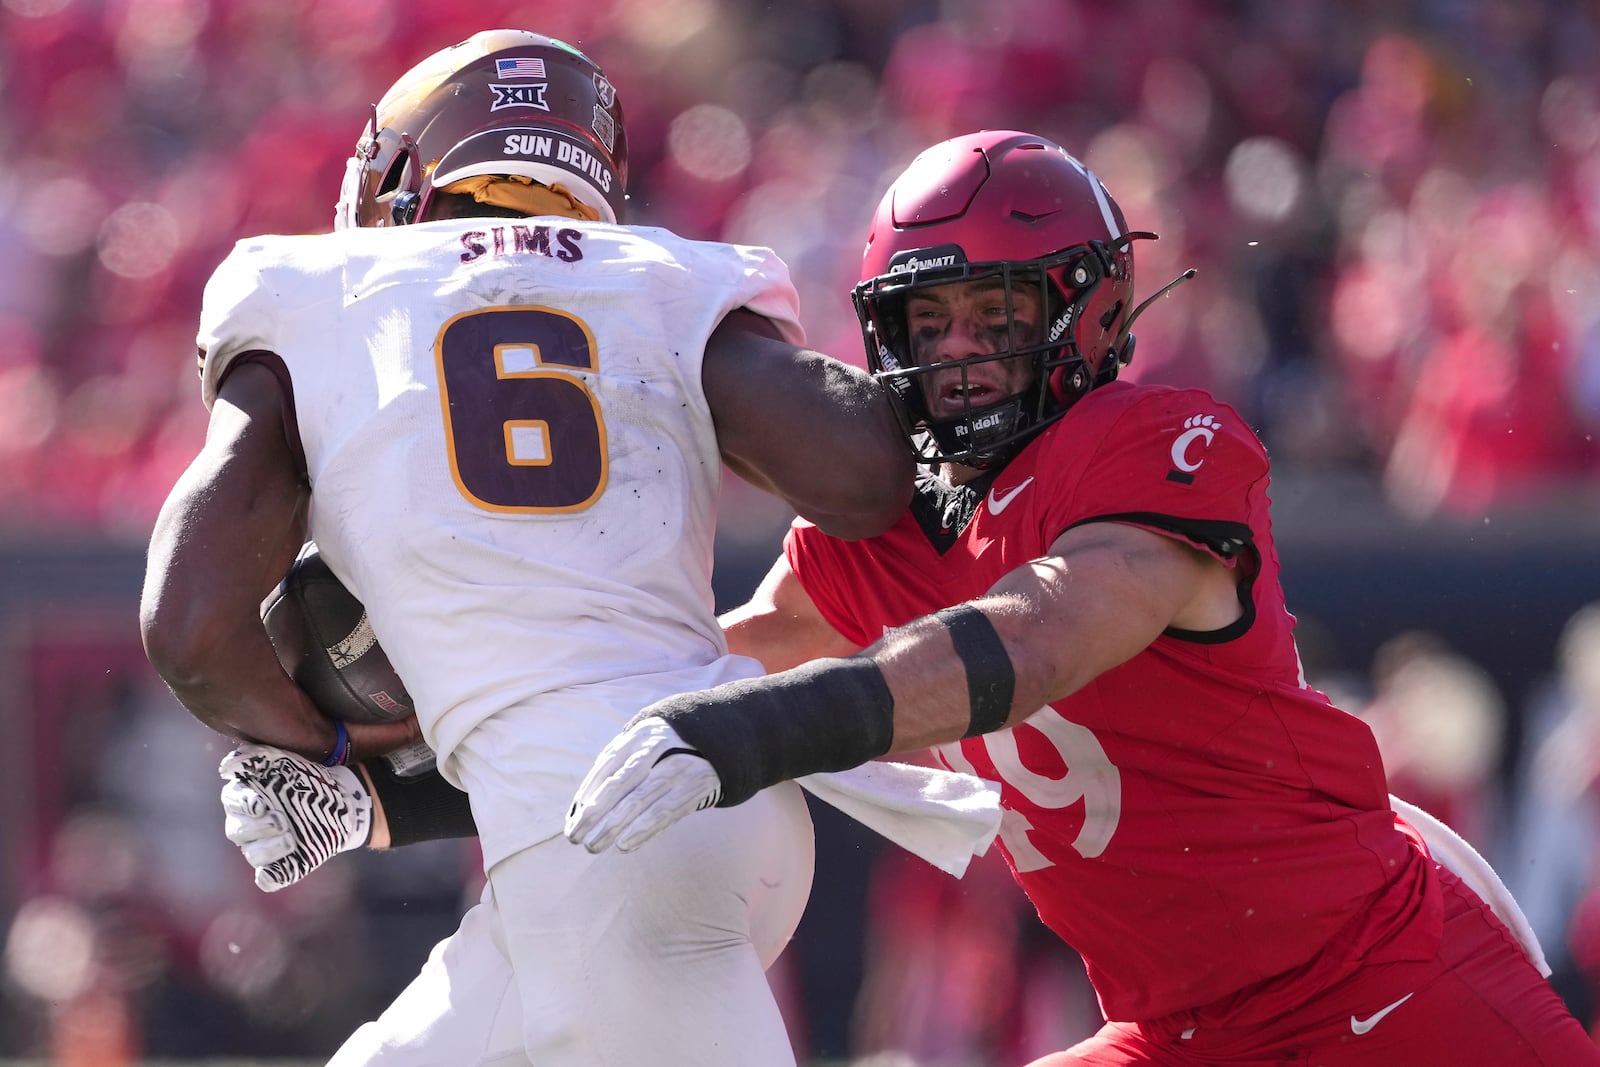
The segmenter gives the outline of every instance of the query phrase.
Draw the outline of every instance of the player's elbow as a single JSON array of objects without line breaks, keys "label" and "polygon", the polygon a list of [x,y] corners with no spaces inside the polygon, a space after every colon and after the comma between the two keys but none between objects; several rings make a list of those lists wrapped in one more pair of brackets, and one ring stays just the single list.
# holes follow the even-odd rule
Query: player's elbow
[{"label": "player's elbow", "polygon": [[209,686],[214,666],[222,660],[215,636],[220,630],[201,613],[170,598],[153,597],[147,594],[141,604],[140,615],[141,638],[147,658],[158,674],[187,705],[186,695],[202,692]]},{"label": "player's elbow", "polygon": [[813,506],[802,513],[825,533],[846,540],[856,540],[880,535],[893,526],[909,508],[914,490],[915,472],[911,456],[902,441],[876,455],[863,456],[862,462],[829,480],[827,499],[814,501]]},{"label": "player's elbow", "polygon": [[879,507],[875,506],[848,507],[832,512],[819,512],[814,510],[805,517],[826,534],[842,540],[853,541],[877,536],[887,531],[904,512],[909,504],[908,500],[902,503]]},{"label": "player's elbow", "polygon": [[826,534],[844,540],[856,540],[878,536],[893,526],[909,507],[910,499],[909,491],[903,494],[896,490],[888,490],[874,498],[834,501],[828,509],[809,509],[802,514]]}]

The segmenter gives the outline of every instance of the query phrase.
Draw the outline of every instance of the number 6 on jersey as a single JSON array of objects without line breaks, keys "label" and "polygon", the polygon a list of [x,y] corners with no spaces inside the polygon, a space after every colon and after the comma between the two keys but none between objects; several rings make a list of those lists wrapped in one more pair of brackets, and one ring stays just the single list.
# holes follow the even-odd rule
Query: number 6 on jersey
[{"label": "number 6 on jersey", "polygon": [[549,307],[482,308],[454,316],[441,329],[435,344],[442,408],[452,474],[459,491],[476,506],[493,512],[569,513],[589,507],[604,490],[608,476],[607,437],[599,402],[582,377],[561,368],[597,372],[598,362],[593,334],[581,320]]}]

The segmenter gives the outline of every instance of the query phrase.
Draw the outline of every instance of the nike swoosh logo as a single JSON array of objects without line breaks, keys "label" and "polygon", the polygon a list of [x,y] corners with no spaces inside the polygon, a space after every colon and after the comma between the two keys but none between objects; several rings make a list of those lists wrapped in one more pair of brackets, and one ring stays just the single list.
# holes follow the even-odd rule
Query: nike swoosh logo
[{"label": "nike swoosh logo", "polygon": [[1353,1014],[1350,1018],[1350,1025],[1353,1033],[1359,1036],[1369,1032],[1390,1013],[1410,999],[1415,993],[1408,993],[1407,995],[1385,1007],[1365,1019],[1359,1019]]},{"label": "nike swoosh logo", "polygon": [[997,496],[995,490],[991,488],[988,498],[987,506],[991,515],[998,515],[1025,489],[1031,484],[1034,478],[1031,476],[1003,494]]}]

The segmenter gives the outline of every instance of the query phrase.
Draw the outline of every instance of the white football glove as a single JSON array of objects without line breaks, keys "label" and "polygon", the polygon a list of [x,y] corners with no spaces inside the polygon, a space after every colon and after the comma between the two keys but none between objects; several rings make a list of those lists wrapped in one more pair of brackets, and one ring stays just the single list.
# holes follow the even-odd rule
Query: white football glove
[{"label": "white football glove", "polygon": [[565,837],[596,854],[615,844],[620,851],[629,853],[686,815],[715,804],[721,793],[720,779],[710,763],[684,741],[664,719],[648,716],[618,735],[601,751],[579,788],[565,823]]},{"label": "white football glove", "polygon": [[226,755],[218,768],[224,783],[220,796],[226,817],[225,833],[255,869],[255,884],[264,892],[275,892],[297,882],[338,853],[364,846],[372,828],[372,797],[358,775],[348,767],[326,767],[291,752],[264,745],[244,743]]}]

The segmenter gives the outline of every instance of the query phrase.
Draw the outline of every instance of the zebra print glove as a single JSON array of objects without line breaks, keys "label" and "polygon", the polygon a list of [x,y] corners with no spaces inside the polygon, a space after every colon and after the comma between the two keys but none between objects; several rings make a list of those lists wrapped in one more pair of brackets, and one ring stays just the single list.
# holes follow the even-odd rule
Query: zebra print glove
[{"label": "zebra print glove", "polygon": [[223,784],[221,799],[226,818],[225,833],[255,870],[255,884],[264,892],[275,892],[297,882],[338,853],[364,846],[372,827],[372,797],[357,774],[346,766],[324,767],[297,754],[269,746],[244,743],[226,755],[218,768]]}]

